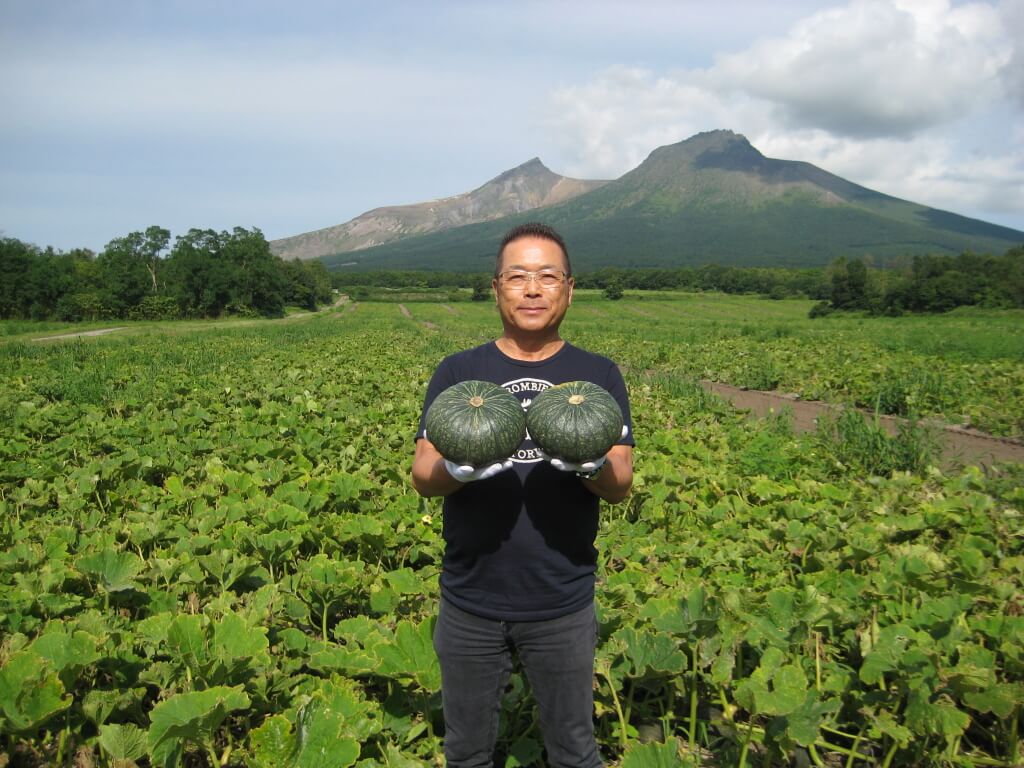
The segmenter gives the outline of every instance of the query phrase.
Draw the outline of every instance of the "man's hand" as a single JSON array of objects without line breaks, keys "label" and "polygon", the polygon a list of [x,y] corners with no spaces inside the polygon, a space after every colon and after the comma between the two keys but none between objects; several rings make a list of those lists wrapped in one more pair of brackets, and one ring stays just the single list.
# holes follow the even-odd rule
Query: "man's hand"
[{"label": "man's hand", "polygon": [[470,465],[459,465],[445,458],[444,465],[449,474],[456,480],[463,483],[486,479],[512,468],[513,464],[511,458],[501,461],[477,468]]},{"label": "man's hand", "polygon": [[[466,464],[458,464],[442,457],[445,468],[449,475],[460,483],[466,483],[486,479],[512,468],[513,464],[511,458],[478,467]],[[425,429],[424,431],[424,439],[429,440]]]},{"label": "man's hand", "polygon": [[553,457],[548,455],[538,448],[537,451],[540,456],[551,464],[552,467],[563,472],[573,472],[584,475],[593,473],[603,465],[607,459],[606,455],[594,460],[580,463],[574,463]]},{"label": "man's hand", "polygon": [[[574,472],[578,474],[586,476],[594,473],[606,463],[607,459],[607,454],[596,458],[592,460],[579,463],[574,463],[550,456],[545,453],[540,448],[536,448],[541,457],[550,463],[555,469],[566,472]],[[624,439],[630,431],[627,425],[623,425],[620,439]]]}]

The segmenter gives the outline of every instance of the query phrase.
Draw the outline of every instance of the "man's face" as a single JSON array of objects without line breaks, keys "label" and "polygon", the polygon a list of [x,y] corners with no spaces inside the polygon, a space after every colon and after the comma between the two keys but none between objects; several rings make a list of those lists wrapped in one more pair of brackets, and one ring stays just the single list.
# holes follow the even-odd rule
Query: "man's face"
[{"label": "man's face", "polygon": [[565,274],[568,265],[559,244],[547,239],[534,237],[523,237],[509,243],[504,249],[499,269],[499,277],[491,283],[506,332],[535,334],[557,330],[571,302],[573,283],[572,278],[568,277],[552,287],[545,287],[539,277],[528,276],[524,284],[518,287],[511,285],[507,277],[511,270],[531,273],[546,272],[557,272],[560,276]]}]

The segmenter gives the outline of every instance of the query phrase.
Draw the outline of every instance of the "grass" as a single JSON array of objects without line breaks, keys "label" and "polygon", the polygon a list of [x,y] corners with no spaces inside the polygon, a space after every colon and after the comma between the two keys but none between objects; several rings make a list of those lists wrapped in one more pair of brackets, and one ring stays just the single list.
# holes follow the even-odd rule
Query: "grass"
[{"label": "grass", "polygon": [[939,444],[934,431],[912,419],[901,423],[896,435],[889,435],[881,426],[876,418],[872,420],[852,409],[845,409],[837,416],[820,416],[815,439],[817,446],[824,456],[827,469],[838,470],[838,474],[844,474],[850,470],[867,475],[887,477],[897,472],[923,473],[927,467],[934,464],[939,454]]}]

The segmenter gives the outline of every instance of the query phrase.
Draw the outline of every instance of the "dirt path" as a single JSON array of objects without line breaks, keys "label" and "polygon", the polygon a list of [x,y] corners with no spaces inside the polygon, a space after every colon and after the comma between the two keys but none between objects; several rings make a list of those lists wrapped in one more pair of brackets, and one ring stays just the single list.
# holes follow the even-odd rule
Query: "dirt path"
[{"label": "dirt path", "polygon": [[[413,316],[409,309],[403,304],[399,304],[398,307],[402,315],[407,318],[413,319]],[[419,323],[430,330],[437,330],[439,326],[435,323],[425,320],[423,320]]]},{"label": "dirt path", "polygon": [[[977,464],[988,466],[1001,462],[1024,463],[1024,443],[938,422],[929,422],[937,431],[941,446],[941,457],[945,468],[966,464]],[[793,428],[799,432],[808,432],[816,429],[818,415],[828,412],[835,413],[839,407],[822,402],[801,400],[795,396],[781,393],[746,390],[717,382],[701,381],[701,386],[728,401],[737,409],[749,411],[752,416],[763,416],[786,409],[793,413]],[[892,416],[879,416],[879,424],[890,434],[896,434],[902,419]]]},{"label": "dirt path", "polygon": [[114,327],[112,328],[98,329],[94,330],[65,334],[50,336],[33,338],[32,341],[45,341],[74,338],[79,337],[90,337],[103,335],[125,329],[122,327]]},{"label": "dirt path", "polygon": [[291,320],[298,319],[307,317],[329,311],[330,310],[339,308],[349,302],[349,296],[345,294],[341,294],[333,304],[315,311],[311,311],[293,314],[280,319]]}]

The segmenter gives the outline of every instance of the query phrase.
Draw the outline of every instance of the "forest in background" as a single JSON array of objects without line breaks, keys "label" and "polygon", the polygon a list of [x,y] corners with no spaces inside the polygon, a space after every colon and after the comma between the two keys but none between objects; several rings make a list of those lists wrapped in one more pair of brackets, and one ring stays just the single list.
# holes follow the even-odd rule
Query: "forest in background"
[{"label": "forest in background", "polygon": [[111,241],[98,255],[85,248],[62,253],[51,248],[42,249],[12,238],[0,239],[0,318],[45,320],[154,319],[219,317],[226,314],[271,317],[283,315],[286,305],[313,309],[331,300],[332,292],[329,275],[320,262],[285,261],[273,255],[261,230],[235,227],[231,232],[193,229],[170,244],[170,231],[153,226]]},{"label": "forest in background", "polygon": [[[230,232],[193,228],[170,244],[170,231],[156,226],[112,240],[98,255],[85,248],[62,252],[7,238],[0,239],[0,319],[80,321],[84,320],[206,318],[230,315],[277,317],[290,306],[312,310],[331,301],[334,289],[358,299],[369,297],[369,289],[470,289],[468,295],[453,291],[451,299],[489,300],[491,275],[469,272],[394,270],[329,272],[321,260],[287,261],[273,254],[261,230],[236,227]],[[717,264],[674,268],[604,268],[574,275],[577,288],[602,290],[608,299],[620,298],[625,290],[669,290],[761,295],[776,299],[796,297],[818,299],[812,317],[840,310],[895,315],[911,312],[944,312],[959,306],[1024,308],[1024,244],[997,256],[966,252],[956,256],[934,255],[890,259],[882,269],[865,257],[838,258],[825,268],[740,267]]]}]

